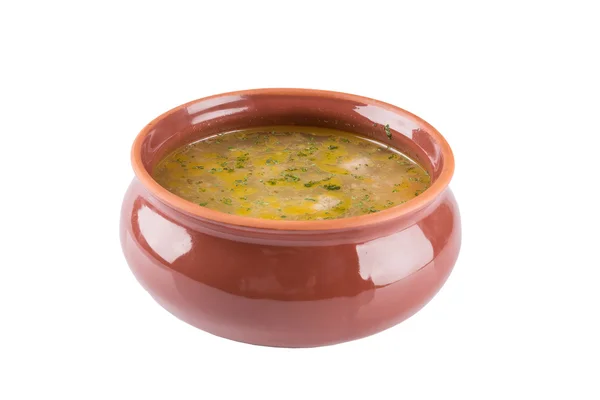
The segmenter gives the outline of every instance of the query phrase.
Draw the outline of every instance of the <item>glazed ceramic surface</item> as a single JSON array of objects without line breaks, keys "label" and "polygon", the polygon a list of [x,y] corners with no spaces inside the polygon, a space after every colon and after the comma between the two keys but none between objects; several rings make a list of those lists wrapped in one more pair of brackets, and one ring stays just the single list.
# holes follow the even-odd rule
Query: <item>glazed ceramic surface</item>
[{"label": "glazed ceramic surface", "polygon": [[[425,121],[397,107],[371,99],[342,93],[299,89],[259,89],[224,94],[193,101],[171,110],[154,120],[140,132],[132,148],[132,163],[136,175],[124,198],[120,225],[121,243],[127,262],[137,279],[159,304],[179,318],[203,330],[226,338],[254,344],[288,347],[308,347],[332,344],[360,338],[388,328],[411,316],[428,302],[445,282],[456,261],[460,246],[460,217],[455,199],[448,187],[454,168],[452,152],[443,137]],[[284,221],[255,219],[227,214],[201,207],[169,193],[151,178],[150,171],[162,157],[179,146],[213,134],[237,129],[271,125],[295,125],[328,127],[361,134],[396,147],[417,160],[429,170],[433,184],[424,193],[403,205],[369,215],[326,221]],[[391,141],[386,134],[386,124],[392,135]]]}]

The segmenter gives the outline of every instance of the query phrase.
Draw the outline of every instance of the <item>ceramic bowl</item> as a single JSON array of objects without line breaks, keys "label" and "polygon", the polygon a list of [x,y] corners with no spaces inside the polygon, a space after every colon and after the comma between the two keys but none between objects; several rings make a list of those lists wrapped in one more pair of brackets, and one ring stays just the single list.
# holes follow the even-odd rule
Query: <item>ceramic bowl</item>
[{"label": "ceramic bowl", "polygon": [[[156,118],[141,131],[133,144],[131,158],[135,176],[125,195],[121,211],[120,230],[122,248],[129,266],[139,282],[161,306],[185,322],[218,336],[252,344],[286,347],[312,347],[354,340],[389,328],[411,316],[426,304],[446,281],[458,256],[461,237],[460,217],[456,201],[448,186],[454,170],[453,154],[447,142],[435,128],[417,116],[387,103],[355,95],[306,89],[256,89],[216,95],[183,104]],[[293,221],[265,220],[231,215],[201,207],[172,194],[152,180],[150,172],[161,158],[177,147],[213,134],[237,129],[270,125],[297,125],[333,128],[355,133],[384,142],[406,153],[426,167],[432,178],[432,186],[419,196],[399,206],[368,215],[325,221]]]}]

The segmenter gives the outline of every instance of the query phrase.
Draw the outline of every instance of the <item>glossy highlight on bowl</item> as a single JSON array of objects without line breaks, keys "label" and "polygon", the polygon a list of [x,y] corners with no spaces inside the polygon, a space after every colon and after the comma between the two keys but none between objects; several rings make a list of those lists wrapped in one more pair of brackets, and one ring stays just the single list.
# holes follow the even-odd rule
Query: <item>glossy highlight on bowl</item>
[{"label": "glossy highlight on bowl", "polygon": [[[133,144],[131,157],[135,176],[123,200],[120,227],[122,248],[130,268],[140,283],[158,303],[180,319],[212,334],[247,343],[284,347],[311,347],[339,343],[370,335],[390,327],[413,315],[433,297],[451,272],[459,253],[461,232],[457,203],[448,186],[454,170],[454,160],[450,147],[437,130],[417,116],[392,105],[364,97],[336,92],[302,89],[255,89],[216,95],[181,105],[159,116],[141,131]],[[220,132],[275,125],[313,126],[347,131],[386,143],[400,150],[426,167],[432,179],[431,187],[407,203],[372,214],[333,220],[307,221],[268,220],[232,215],[202,207],[172,194],[152,179],[151,170],[165,155],[180,146]]]}]

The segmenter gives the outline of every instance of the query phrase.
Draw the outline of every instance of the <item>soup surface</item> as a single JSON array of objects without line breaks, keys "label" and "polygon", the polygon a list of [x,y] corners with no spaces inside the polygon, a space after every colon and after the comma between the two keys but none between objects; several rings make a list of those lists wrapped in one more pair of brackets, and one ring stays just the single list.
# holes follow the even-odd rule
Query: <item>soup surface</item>
[{"label": "soup surface", "polygon": [[430,177],[422,167],[396,150],[385,145],[356,135],[334,130],[310,127],[284,126],[244,130],[220,134],[179,148],[160,161],[153,172],[154,179],[167,190],[187,200],[205,207],[231,214],[268,219],[295,220],[316,220],[340,218],[372,213],[401,204],[417,196],[430,186]]}]

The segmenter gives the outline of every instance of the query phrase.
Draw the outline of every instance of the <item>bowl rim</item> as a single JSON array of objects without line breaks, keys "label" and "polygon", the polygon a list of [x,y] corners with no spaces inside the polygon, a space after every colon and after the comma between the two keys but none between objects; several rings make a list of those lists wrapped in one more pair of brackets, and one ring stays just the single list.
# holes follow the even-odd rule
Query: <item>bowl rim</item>
[{"label": "bowl rim", "polygon": [[[217,223],[245,228],[284,231],[335,231],[359,228],[400,218],[424,208],[442,194],[449,184],[454,172],[455,164],[453,153],[448,143],[438,130],[417,115],[388,103],[367,97],[346,93],[326,90],[295,88],[263,88],[242,90],[217,94],[190,101],[168,110],[151,121],[136,136],[131,149],[131,162],[135,175],[149,192],[159,200],[167,205],[188,215]],[[438,177],[428,189],[418,196],[402,204],[371,214],[328,220],[295,221],[281,220],[272,220],[229,214],[203,207],[173,194],[158,184],[144,167],[142,160],[142,149],[144,141],[157,123],[172,114],[197,102],[225,96],[243,96],[246,95],[318,96],[334,99],[362,102],[411,117],[424,127],[440,146],[443,159],[443,167]]]}]

